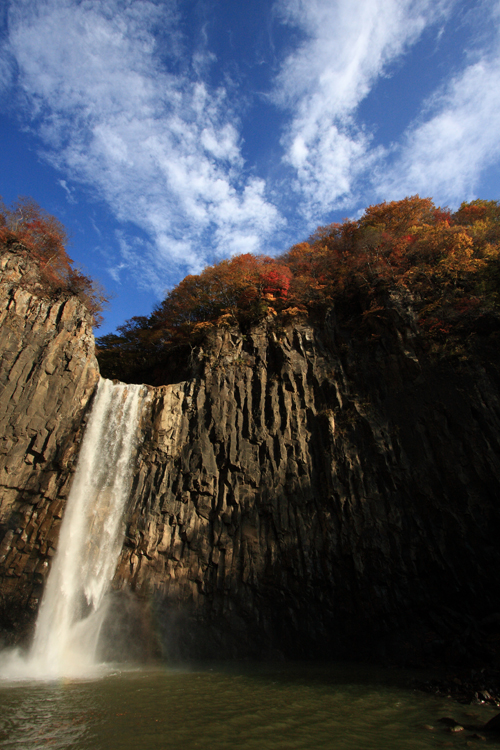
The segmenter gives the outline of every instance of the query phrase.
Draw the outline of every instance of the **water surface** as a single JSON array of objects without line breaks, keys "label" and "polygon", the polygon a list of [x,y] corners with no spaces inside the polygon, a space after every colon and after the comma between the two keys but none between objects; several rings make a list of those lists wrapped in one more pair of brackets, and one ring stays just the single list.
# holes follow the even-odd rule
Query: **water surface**
[{"label": "water surface", "polygon": [[453,736],[438,720],[446,715],[466,724],[483,724],[496,714],[496,710],[486,706],[462,706],[450,700],[435,698],[411,689],[411,675],[400,671],[330,665],[321,667],[308,665],[267,666],[257,665],[215,665],[202,669],[147,669],[112,672],[101,679],[81,681],[0,683],[0,748],[33,750],[38,748],[92,750],[192,750],[324,750],[417,750],[429,748],[481,746],[500,748],[500,740],[488,739],[487,743],[472,738],[472,729]]}]

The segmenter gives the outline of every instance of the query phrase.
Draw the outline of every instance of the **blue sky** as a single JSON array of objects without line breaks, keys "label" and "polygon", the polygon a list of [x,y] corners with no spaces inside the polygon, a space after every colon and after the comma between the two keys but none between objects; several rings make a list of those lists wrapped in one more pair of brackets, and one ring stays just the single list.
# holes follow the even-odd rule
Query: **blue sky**
[{"label": "blue sky", "polygon": [[166,289],[207,264],[240,252],[278,253],[308,236],[318,225],[357,216],[367,205],[418,193],[450,207],[476,197],[500,200],[500,0],[491,0],[219,0],[5,0],[0,11],[0,193],[8,204],[19,195],[30,195],[65,224],[71,236],[70,256],[89,274],[99,279],[114,297],[101,332],[110,332],[132,315],[148,314]]}]

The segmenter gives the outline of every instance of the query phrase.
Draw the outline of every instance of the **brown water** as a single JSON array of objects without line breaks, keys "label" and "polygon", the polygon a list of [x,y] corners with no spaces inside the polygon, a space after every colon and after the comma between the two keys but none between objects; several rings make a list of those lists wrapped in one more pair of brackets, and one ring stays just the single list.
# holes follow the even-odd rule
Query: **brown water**
[{"label": "brown water", "polygon": [[418,750],[426,748],[486,746],[500,748],[500,739],[483,742],[472,738],[471,729],[454,736],[437,720],[447,715],[464,724],[483,724],[498,712],[486,706],[461,706],[450,700],[434,698],[411,689],[411,676],[398,670],[363,669],[344,666],[215,666],[211,668],[183,670],[156,669],[114,672],[98,680],[81,681],[0,683],[0,745],[1,749],[104,750],[254,750]]}]

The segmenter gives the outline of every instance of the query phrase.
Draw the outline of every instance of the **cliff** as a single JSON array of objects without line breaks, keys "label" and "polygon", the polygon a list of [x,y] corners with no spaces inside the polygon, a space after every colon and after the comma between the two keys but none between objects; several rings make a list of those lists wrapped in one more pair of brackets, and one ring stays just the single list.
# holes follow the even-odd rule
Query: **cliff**
[{"label": "cliff", "polygon": [[82,421],[99,376],[90,315],[75,297],[61,294],[49,300],[38,290],[36,268],[14,249],[0,255],[0,379],[1,399],[0,422],[0,627],[5,640],[10,641],[26,634],[33,624],[43,586],[57,542],[58,532],[81,435]]},{"label": "cliff", "polygon": [[[244,334],[237,328],[221,327],[182,365],[165,363],[162,385],[154,387],[141,425],[142,441],[127,518],[126,539],[113,583],[118,592],[135,591],[135,610],[142,609],[141,623],[164,656],[190,658],[319,657],[435,659],[480,661],[496,659],[500,588],[495,572],[499,563],[500,418],[497,321],[486,319],[468,359],[440,359],[420,338],[409,299],[389,298],[383,316],[363,317],[363,325],[333,310],[320,325],[303,320],[280,326],[267,319]],[[88,318],[75,299],[44,300],[17,287],[20,259],[10,254],[4,262],[2,325],[2,427],[1,584],[3,632],[16,639],[32,624],[45,573],[53,551],[85,413],[98,376]],[[183,369],[182,380],[172,380]]]},{"label": "cliff", "polygon": [[500,588],[494,573],[499,561],[500,414],[498,369],[485,342],[497,338],[492,330],[484,337],[482,363],[442,363],[423,352],[409,306],[396,299],[388,302],[386,318],[360,337],[331,313],[322,327],[297,323],[280,330],[266,322],[243,337],[238,331],[219,330],[206,351],[200,350],[198,377],[155,389],[133,495],[126,543],[116,577],[117,587],[130,586],[153,603],[164,652],[175,657],[323,657],[425,659],[444,658],[452,663],[494,658]]}]

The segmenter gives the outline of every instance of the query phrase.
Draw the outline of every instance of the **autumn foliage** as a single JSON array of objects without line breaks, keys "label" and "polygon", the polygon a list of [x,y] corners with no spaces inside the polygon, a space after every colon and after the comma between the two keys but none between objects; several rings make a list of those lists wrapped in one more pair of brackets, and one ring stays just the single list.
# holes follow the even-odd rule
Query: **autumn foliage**
[{"label": "autumn foliage", "polygon": [[201,274],[188,276],[166,296],[149,317],[132,318],[114,334],[100,339],[101,361],[110,368],[150,362],[175,346],[200,342],[207,333],[220,326],[248,326],[266,317],[282,324],[297,316],[321,316],[332,306],[342,311],[352,327],[362,332],[364,322],[372,315],[382,316],[389,295],[399,294],[410,301],[422,334],[437,339],[458,331],[471,330],[476,320],[500,306],[500,205],[494,201],[477,200],[463,204],[455,213],[435,206],[431,199],[414,196],[401,200],[370,206],[359,220],[349,220],[318,228],[308,241],[299,243],[277,258],[244,254],[206,268]]},{"label": "autumn foliage", "polygon": [[28,256],[37,265],[37,291],[52,297],[64,292],[78,297],[92,314],[95,324],[98,325],[101,319],[100,313],[104,304],[107,300],[103,291],[93,280],[72,266],[73,262],[66,252],[66,247],[68,240],[65,229],[59,220],[45,211],[31,198],[21,198],[10,207],[5,206],[0,199],[0,248],[14,248],[17,253]]}]

